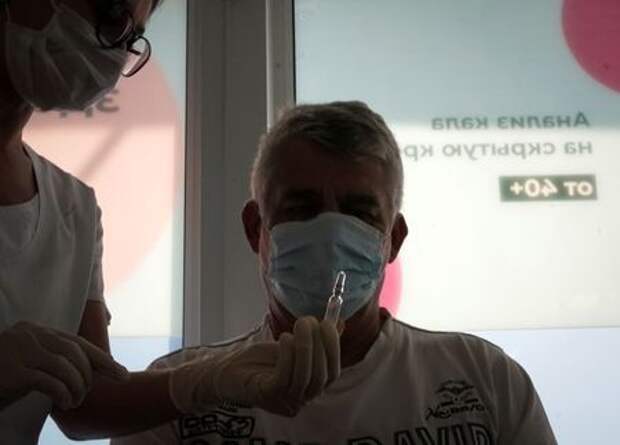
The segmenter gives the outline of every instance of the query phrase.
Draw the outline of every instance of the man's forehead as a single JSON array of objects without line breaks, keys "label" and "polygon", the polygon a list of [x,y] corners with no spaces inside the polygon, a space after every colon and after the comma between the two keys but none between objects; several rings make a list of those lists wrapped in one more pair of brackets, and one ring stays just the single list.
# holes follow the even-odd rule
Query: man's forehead
[{"label": "man's forehead", "polygon": [[266,170],[262,190],[267,201],[279,200],[286,195],[305,193],[308,197],[312,193],[316,195],[323,194],[327,191],[342,196],[351,196],[355,195],[379,198],[391,189],[389,177],[384,164],[381,160],[368,156],[356,156],[349,153],[339,153],[335,150],[326,149],[314,142],[302,139],[293,139],[276,148],[275,156],[271,158],[271,164]]},{"label": "man's forehead", "polygon": [[334,195],[335,199],[366,204],[377,204],[380,198],[380,194],[376,188],[358,188],[354,189],[346,188],[332,190],[331,188],[313,187],[300,187],[292,185],[284,185],[277,190],[280,200],[303,200],[307,201],[324,199],[326,195]]},{"label": "man's forehead", "polygon": [[326,190],[297,188],[291,187],[281,190],[273,195],[274,200],[274,204],[278,204],[285,205],[301,203],[305,204],[320,205],[327,201],[334,199],[339,205],[343,205],[347,207],[366,208],[378,208],[382,207],[382,199],[381,195],[377,189],[365,190],[366,191],[358,190]]},{"label": "man's forehead", "polygon": [[331,172],[336,172],[342,175],[359,175],[368,170],[383,170],[383,164],[381,160],[366,154],[355,153],[345,148],[326,148],[315,142],[310,140],[295,138],[275,148],[275,154],[272,158],[274,170],[279,173],[294,172],[293,177],[304,177],[304,172],[313,177],[312,173],[320,172],[323,176]]},{"label": "man's forehead", "polygon": [[321,201],[325,199],[333,198],[339,201],[355,202],[361,204],[380,204],[382,200],[386,199],[389,187],[381,169],[371,165],[361,165],[356,163],[347,165],[345,171],[340,171],[336,168],[328,168],[324,171],[314,171],[301,168],[289,170],[282,169],[276,170],[267,183],[265,191],[267,199],[274,203],[290,200]]}]

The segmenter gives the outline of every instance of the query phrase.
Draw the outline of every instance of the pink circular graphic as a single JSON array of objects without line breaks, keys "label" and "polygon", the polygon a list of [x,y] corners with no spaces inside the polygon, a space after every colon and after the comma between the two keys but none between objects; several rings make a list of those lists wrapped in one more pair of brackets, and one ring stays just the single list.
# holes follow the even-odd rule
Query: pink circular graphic
[{"label": "pink circular graphic", "polygon": [[380,296],[380,305],[388,310],[392,315],[396,316],[401,302],[402,278],[402,269],[399,258],[395,260],[395,261],[387,266],[385,279]]},{"label": "pink circular graphic", "polygon": [[563,7],[563,27],[566,40],[573,54],[583,69],[597,81],[620,93],[620,0],[565,0]]},{"label": "pink circular graphic", "polygon": [[179,188],[182,184],[183,142],[177,102],[158,63],[154,59],[138,75],[120,82],[118,88],[85,112],[55,112],[37,113],[27,129],[26,140],[36,151],[76,176],[94,188],[101,208],[104,233],[104,249],[103,266],[106,289],[111,290],[128,278],[145,259],[170,222],[179,197]]}]

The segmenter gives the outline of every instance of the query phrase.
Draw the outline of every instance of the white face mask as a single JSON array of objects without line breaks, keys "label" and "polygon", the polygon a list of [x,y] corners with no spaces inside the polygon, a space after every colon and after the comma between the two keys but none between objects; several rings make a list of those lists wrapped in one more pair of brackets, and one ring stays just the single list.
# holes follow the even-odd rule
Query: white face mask
[{"label": "white face mask", "polygon": [[50,21],[43,30],[35,30],[18,25],[12,22],[9,16],[6,26],[6,45],[5,49],[7,68],[14,87],[18,94],[33,106],[42,110],[58,109],[67,110],[83,110],[97,101],[114,88],[127,61],[127,52],[123,49],[104,49],[100,46],[93,26],[76,12],[65,5],[52,0],[54,12]]},{"label": "white face mask", "polygon": [[347,274],[347,278],[340,318],[347,320],[375,296],[382,282],[386,261],[383,253],[386,236],[375,228],[354,217],[338,213],[327,212],[307,221],[287,222],[274,226],[271,231],[270,261],[267,273],[267,277],[277,299],[290,313],[296,317],[311,315],[321,319],[323,315],[338,272],[343,271]]}]

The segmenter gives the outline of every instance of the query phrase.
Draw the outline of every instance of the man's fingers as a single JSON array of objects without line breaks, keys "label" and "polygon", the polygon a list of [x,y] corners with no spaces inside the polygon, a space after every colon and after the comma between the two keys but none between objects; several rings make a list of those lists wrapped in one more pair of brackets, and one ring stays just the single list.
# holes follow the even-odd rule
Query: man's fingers
[{"label": "man's fingers", "polygon": [[291,382],[294,366],[294,338],[289,332],[281,334],[278,342],[279,344],[279,355],[275,371],[275,379],[274,384],[276,391],[285,392]]},{"label": "man's fingers", "polygon": [[327,363],[327,386],[329,384],[339,377],[341,368],[340,339],[335,326],[331,323],[323,320],[320,324],[320,330],[322,337]]},{"label": "man's fingers", "polygon": [[129,378],[129,372],[125,367],[114,361],[113,357],[101,349],[81,337],[72,335],[65,333],[60,333],[64,338],[76,342],[82,349],[88,358],[93,369],[101,374],[116,380],[125,381]]},{"label": "man's fingers", "polygon": [[313,338],[312,333],[312,322],[310,317],[306,317],[297,320],[294,327],[294,367],[292,379],[289,389],[289,396],[294,400],[303,401],[306,390],[311,378],[313,354],[312,347]]},{"label": "man's fingers", "polygon": [[312,400],[323,392],[328,377],[327,372],[327,362],[325,349],[323,344],[322,335],[319,324],[315,319],[312,325],[313,347],[313,358],[311,379],[305,394],[305,400]]},{"label": "man's fingers", "polygon": [[61,381],[50,375],[42,371],[30,368],[25,376],[25,380],[31,389],[38,391],[51,398],[53,403],[64,411],[74,406],[71,394],[69,390]]},{"label": "man's fingers", "polygon": [[345,321],[341,320],[339,320],[336,326],[336,329],[339,336],[342,335],[345,329],[346,325]]}]

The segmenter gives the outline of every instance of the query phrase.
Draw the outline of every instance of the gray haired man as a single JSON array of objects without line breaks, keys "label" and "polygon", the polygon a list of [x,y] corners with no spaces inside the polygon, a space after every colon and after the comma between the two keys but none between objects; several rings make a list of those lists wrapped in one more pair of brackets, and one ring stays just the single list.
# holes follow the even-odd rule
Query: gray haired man
[{"label": "gray haired man", "polygon": [[473,335],[426,331],[400,323],[378,305],[386,264],[395,260],[408,232],[404,216],[399,211],[402,199],[403,170],[398,147],[383,119],[361,102],[338,102],[328,104],[299,106],[287,111],[261,141],[252,173],[252,198],[243,208],[242,217],[247,240],[258,257],[259,271],[267,295],[269,311],[264,323],[246,335],[223,346],[180,351],[154,362],[157,369],[177,366],[189,357],[226,354],[258,341],[275,341],[293,330],[297,319],[322,318],[337,273],[344,270],[347,277],[341,313],[343,327],[340,339],[342,370],[339,377],[291,417],[279,416],[254,407],[231,403],[211,407],[145,433],[112,443],[119,444],[289,444],[426,445],[437,444],[474,445],[507,444],[550,445],[556,443],[541,402],[526,372],[499,348]]}]

